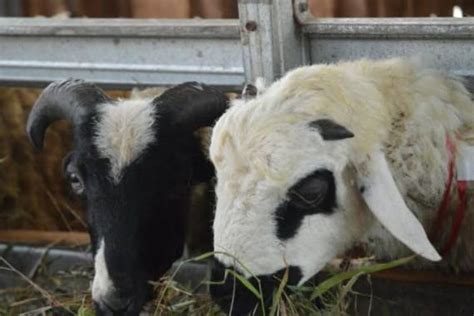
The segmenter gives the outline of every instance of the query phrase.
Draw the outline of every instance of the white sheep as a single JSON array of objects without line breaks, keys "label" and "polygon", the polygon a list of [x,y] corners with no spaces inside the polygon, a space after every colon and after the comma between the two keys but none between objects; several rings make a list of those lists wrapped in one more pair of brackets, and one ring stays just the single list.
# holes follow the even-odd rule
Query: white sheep
[{"label": "white sheep", "polygon": [[[363,243],[368,251],[385,260],[416,253],[423,257],[416,262],[418,266],[456,267],[460,271],[474,271],[474,196],[468,196],[467,207],[456,242],[442,259],[438,252],[447,242],[458,201],[457,189],[454,178],[448,215],[433,243],[427,237],[432,231],[448,180],[450,152],[446,143],[451,143],[458,149],[468,145],[468,138],[474,136],[474,102],[460,79],[404,58],[378,61],[364,60],[327,65],[306,66],[293,70],[252,100],[242,101],[229,109],[218,121],[213,131],[210,152],[217,174],[217,201],[214,225],[214,251],[233,254],[247,269],[225,254],[215,254],[220,267],[234,267],[249,278],[251,272],[258,276],[272,275],[288,266],[294,269],[294,283],[301,283],[313,276],[329,261],[357,243]],[[210,290],[216,298],[227,295],[225,288],[217,285]],[[234,306],[248,303],[234,296]],[[215,279],[221,273],[215,269]],[[459,149],[453,153],[459,157]]]}]

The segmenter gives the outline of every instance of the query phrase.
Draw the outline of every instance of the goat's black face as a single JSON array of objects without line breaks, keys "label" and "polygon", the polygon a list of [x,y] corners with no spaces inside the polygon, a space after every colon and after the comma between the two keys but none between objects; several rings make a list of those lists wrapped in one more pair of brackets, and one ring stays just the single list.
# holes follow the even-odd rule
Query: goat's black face
[{"label": "goat's black face", "polygon": [[[105,158],[98,146],[85,135],[76,140],[76,151],[69,156],[65,165],[65,174],[73,190],[82,196],[87,206],[87,213],[94,252],[95,274],[92,290],[94,299],[99,310],[128,311],[136,314],[142,305],[150,298],[151,288],[147,281],[157,280],[181,254],[184,241],[184,226],[193,176],[192,160],[199,149],[196,141],[189,136],[180,134],[166,135],[168,132],[164,121],[160,125],[160,132],[155,131],[155,141],[133,161],[115,174],[111,173],[113,161]],[[173,139],[173,143],[168,143],[167,139]]]},{"label": "goat's black face", "polygon": [[[212,125],[213,121],[227,108],[227,99],[220,93],[206,86],[195,83],[186,83],[171,89],[153,100],[138,99],[114,102],[110,100],[95,86],[79,81],[67,81],[53,84],[45,90],[30,114],[28,132],[33,143],[40,148],[48,124],[53,120],[65,116],[74,122],[74,151],[65,159],[64,172],[74,192],[82,196],[87,208],[87,215],[94,256],[95,274],[92,286],[92,296],[99,315],[138,315],[143,305],[151,298],[152,288],[149,282],[158,280],[182,253],[184,242],[186,217],[189,207],[192,184],[209,180],[213,173],[212,165],[207,161],[193,132],[198,128]],[[78,99],[86,98],[89,103],[96,99],[102,102],[87,109]],[[65,99],[73,104],[65,110],[62,103]]]}]

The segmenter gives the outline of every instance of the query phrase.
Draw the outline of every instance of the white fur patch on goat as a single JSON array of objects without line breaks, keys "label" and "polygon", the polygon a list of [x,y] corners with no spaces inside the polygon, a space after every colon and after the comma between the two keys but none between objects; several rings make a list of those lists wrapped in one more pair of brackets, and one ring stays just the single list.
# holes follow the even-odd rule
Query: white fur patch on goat
[{"label": "white fur patch on goat", "polygon": [[101,302],[107,295],[107,294],[113,292],[114,288],[112,281],[110,278],[105,260],[105,243],[103,239],[102,239],[94,260],[95,273],[92,285],[92,296],[93,300],[97,302]]},{"label": "white fur patch on goat", "polygon": [[119,182],[124,169],[145,151],[149,144],[155,141],[155,130],[153,127],[156,117],[156,109],[153,105],[150,99],[134,99],[130,100],[121,100],[115,103],[105,104],[101,105],[99,112],[99,120],[97,124],[96,136],[94,141],[101,157],[108,159],[111,165],[110,174],[115,183]]}]

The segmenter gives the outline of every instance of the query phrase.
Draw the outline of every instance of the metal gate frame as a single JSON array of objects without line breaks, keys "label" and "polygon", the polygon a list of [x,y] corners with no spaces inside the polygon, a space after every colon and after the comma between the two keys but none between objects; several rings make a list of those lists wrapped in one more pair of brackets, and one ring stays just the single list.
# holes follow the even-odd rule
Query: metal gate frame
[{"label": "metal gate frame", "polygon": [[0,84],[45,86],[48,82],[69,77],[77,77],[92,81],[106,87],[123,88],[133,86],[168,85],[190,80],[196,80],[233,89],[262,76],[268,83],[283,75],[286,71],[301,65],[365,58],[383,58],[395,56],[416,56],[429,60],[433,65],[463,76],[474,77],[474,18],[332,18],[316,19],[310,16],[307,0],[239,0],[239,19],[219,20],[190,19],[186,20],[151,19],[96,19],[0,18]]}]

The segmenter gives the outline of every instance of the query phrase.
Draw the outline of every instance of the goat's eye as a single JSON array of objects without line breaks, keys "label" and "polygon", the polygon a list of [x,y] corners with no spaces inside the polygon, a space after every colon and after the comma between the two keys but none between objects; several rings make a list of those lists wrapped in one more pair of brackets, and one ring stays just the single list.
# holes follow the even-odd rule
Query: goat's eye
[{"label": "goat's eye", "polygon": [[84,188],[82,180],[77,173],[69,173],[68,176],[68,180],[71,186],[71,187],[75,194],[80,195],[84,193]]}]

